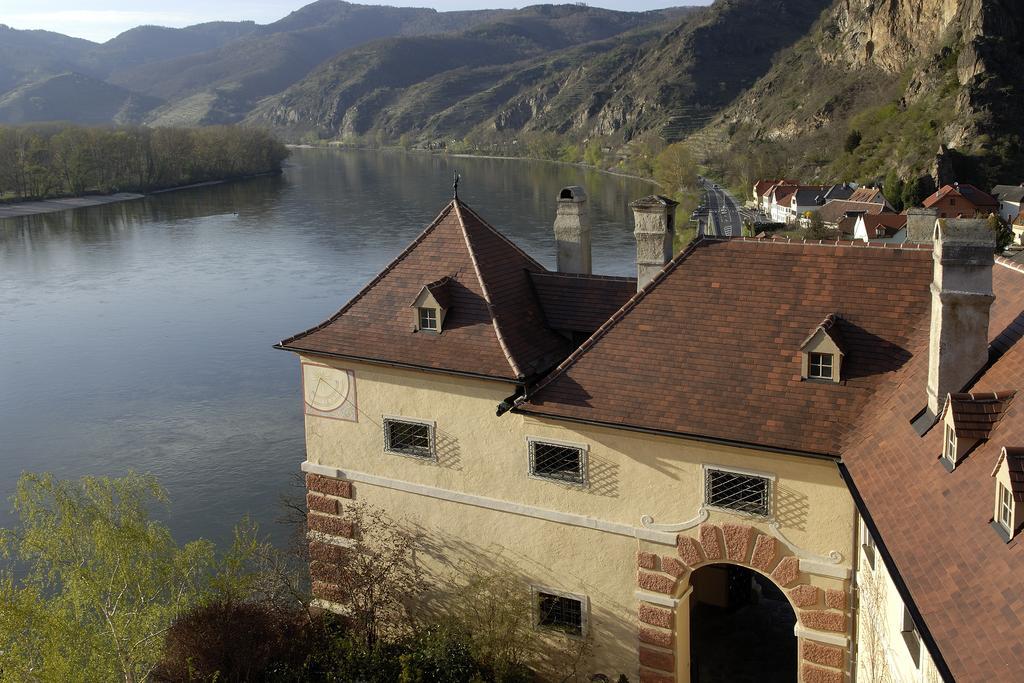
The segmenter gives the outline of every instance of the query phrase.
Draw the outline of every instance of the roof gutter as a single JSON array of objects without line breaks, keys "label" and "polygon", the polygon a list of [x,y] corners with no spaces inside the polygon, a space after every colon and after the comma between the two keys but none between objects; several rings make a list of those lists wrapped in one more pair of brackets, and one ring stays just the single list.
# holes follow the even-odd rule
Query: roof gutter
[{"label": "roof gutter", "polygon": [[619,423],[615,423],[551,414],[532,410],[526,411],[513,406],[513,412],[520,414],[537,416],[576,423],[631,431],[669,437],[690,439],[696,441],[736,447],[815,459],[833,462],[841,462],[840,457],[835,455],[775,447],[754,443],[683,432],[675,432]]},{"label": "roof gutter", "polygon": [[518,386],[526,386],[526,380],[495,376],[479,373],[446,369],[374,358],[328,352],[285,345],[279,343],[272,345],[275,349],[318,356],[336,358],[405,369],[412,369],[443,374],[514,384]]},{"label": "roof gutter", "polygon": [[901,598],[911,615],[915,625],[942,679],[948,683],[954,683],[955,679],[917,606],[912,597],[908,587],[897,567],[847,468],[844,463],[838,462],[838,468],[841,476],[847,485],[859,513],[863,519],[882,558],[884,564]]}]

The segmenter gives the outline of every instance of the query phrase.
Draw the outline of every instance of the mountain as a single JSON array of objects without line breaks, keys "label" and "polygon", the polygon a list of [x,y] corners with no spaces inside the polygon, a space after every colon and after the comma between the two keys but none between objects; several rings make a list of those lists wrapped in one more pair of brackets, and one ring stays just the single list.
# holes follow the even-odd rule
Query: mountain
[{"label": "mountain", "polygon": [[12,89],[0,96],[0,123],[13,124],[53,121],[73,121],[84,124],[119,123],[127,124],[140,122],[145,114],[159,104],[159,100],[124,89],[79,73],[69,72],[39,79]]},{"label": "mountain", "polygon": [[888,0],[885,4],[840,1],[829,7],[806,37],[780,57],[772,69],[691,140],[706,151],[722,172],[745,184],[757,176],[818,178],[824,180],[885,181],[887,192],[914,201],[939,184],[959,180],[990,186],[999,180],[1017,182],[1024,177],[1024,147],[1020,125],[1024,104],[1024,89],[1019,78],[1024,61],[1024,8],[1018,0]]},{"label": "mountain", "polygon": [[372,134],[396,140],[400,135],[425,133],[461,137],[505,102],[496,92],[510,97],[535,87],[539,81],[615,45],[608,40],[666,18],[674,13],[626,13],[575,5],[533,6],[497,18],[456,34],[395,38],[371,43],[341,53],[280,94],[261,102],[247,119],[249,123],[269,126],[290,137],[311,133],[321,138],[355,138]]},{"label": "mountain", "polygon": [[74,38],[51,32],[38,30],[18,30],[0,23],[0,93],[35,78],[44,77],[76,68],[83,56],[97,45],[87,40]]}]

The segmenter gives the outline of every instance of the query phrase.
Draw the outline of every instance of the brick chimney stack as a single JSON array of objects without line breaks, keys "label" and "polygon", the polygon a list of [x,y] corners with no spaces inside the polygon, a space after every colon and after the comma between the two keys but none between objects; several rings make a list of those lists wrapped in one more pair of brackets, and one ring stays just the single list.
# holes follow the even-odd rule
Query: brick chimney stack
[{"label": "brick chimney stack", "polygon": [[929,417],[938,417],[948,394],[962,391],[971,380],[988,362],[988,340],[990,309],[993,299],[993,272],[995,237],[985,219],[938,219],[933,227],[933,272],[927,393]]},{"label": "brick chimney stack", "polygon": [[554,225],[557,271],[566,273],[591,274],[592,270],[591,253],[591,231],[586,209],[587,196],[583,188],[578,186],[564,187],[559,193]]},{"label": "brick chimney stack", "polygon": [[634,234],[637,246],[637,286],[638,290],[647,284],[664,266],[672,257],[675,228],[675,213],[678,202],[660,195],[653,195],[631,202],[635,225]]}]

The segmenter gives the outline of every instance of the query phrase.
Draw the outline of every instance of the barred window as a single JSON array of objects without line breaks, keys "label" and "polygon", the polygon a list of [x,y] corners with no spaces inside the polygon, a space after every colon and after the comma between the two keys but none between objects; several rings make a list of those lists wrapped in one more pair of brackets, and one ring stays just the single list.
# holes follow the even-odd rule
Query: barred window
[{"label": "barred window", "polygon": [[766,517],[769,513],[770,479],[763,477],[737,473],[729,471],[707,468],[705,474],[705,504],[716,507],[729,509],[749,514]]},{"label": "barred window", "polygon": [[833,379],[833,358],[832,354],[815,353],[810,353],[808,361],[808,377],[818,379]]},{"label": "barred window", "polygon": [[537,477],[558,481],[577,484],[584,484],[586,480],[586,465],[585,448],[530,440],[529,444],[530,466],[530,474]]},{"label": "barred window", "polygon": [[384,418],[385,450],[388,452],[428,459],[434,458],[434,431],[432,423],[409,421],[392,418]]},{"label": "barred window", "polygon": [[580,637],[583,633],[583,601],[574,597],[541,591],[536,591],[537,625],[542,628],[557,631]]}]

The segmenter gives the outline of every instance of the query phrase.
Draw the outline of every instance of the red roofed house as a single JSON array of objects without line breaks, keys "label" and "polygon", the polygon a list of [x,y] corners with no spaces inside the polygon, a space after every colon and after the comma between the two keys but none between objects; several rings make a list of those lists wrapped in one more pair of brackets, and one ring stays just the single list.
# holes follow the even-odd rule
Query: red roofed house
[{"label": "red roofed house", "polygon": [[934,208],[938,210],[940,218],[953,217],[971,218],[1000,212],[1000,203],[995,198],[974,186],[966,183],[957,183],[952,185],[945,185],[923,201],[923,206],[927,208]]},{"label": "red roofed house", "polygon": [[879,214],[859,214],[855,219],[853,230],[853,238],[864,242],[873,241],[885,241],[902,242],[906,238],[907,214],[881,213]]},{"label": "red roofed house", "polygon": [[701,680],[878,681],[1024,681],[1024,594],[1018,588],[1024,569],[1024,404],[1014,398],[1024,375],[1024,270],[1004,259],[993,260],[994,239],[983,220],[938,220],[930,244],[810,243],[780,240],[700,238],[672,257],[675,202],[655,195],[633,203],[638,278],[604,277],[590,273],[590,230],[582,188],[566,188],[558,195],[555,224],[556,272],[547,269],[455,198],[395,260],[328,320],[278,344],[299,356],[306,427],[306,480],[312,588],[320,608],[345,611],[341,560],[358,530],[346,520],[354,500],[386,510],[394,524],[414,526],[426,544],[418,555],[434,606],[455,614],[466,607],[462,584],[493,571],[527,598],[539,657],[531,661],[542,680],[618,680],[678,683]]}]

